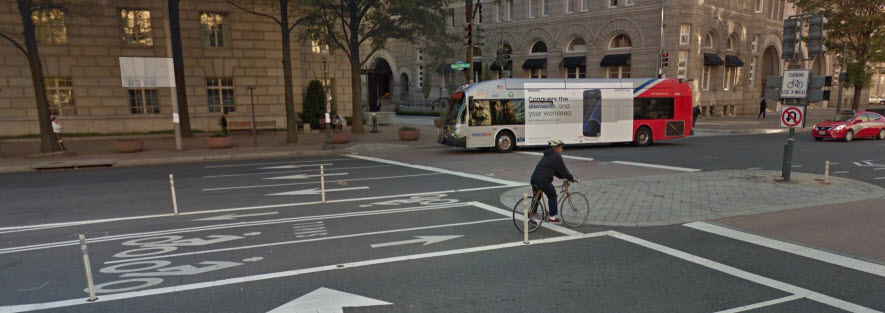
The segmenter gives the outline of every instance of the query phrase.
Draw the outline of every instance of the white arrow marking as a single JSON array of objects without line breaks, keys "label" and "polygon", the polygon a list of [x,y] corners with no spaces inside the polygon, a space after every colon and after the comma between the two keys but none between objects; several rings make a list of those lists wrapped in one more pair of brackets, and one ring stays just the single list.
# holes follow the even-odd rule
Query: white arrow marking
[{"label": "white arrow marking", "polygon": [[332,163],[325,163],[321,164],[317,164],[299,165],[289,165],[275,166],[258,168],[261,169],[291,169],[305,167],[310,167],[323,165],[326,166],[330,166],[334,164]]},{"label": "white arrow marking", "polygon": [[[268,194],[270,196],[277,196],[286,195],[290,196],[295,195],[319,195],[321,192],[320,188],[313,188],[309,189],[295,191],[285,192],[280,193]],[[331,192],[353,190],[357,190],[368,189],[371,187],[365,186],[359,187],[353,187],[330,189],[325,189],[325,192]]]},{"label": "white arrow marking", "polygon": [[371,247],[374,248],[401,245],[417,243],[423,243],[424,246],[435,243],[457,238],[464,236],[462,235],[452,235],[450,236],[414,236],[419,239],[408,240],[392,242],[376,244],[372,244]]},{"label": "white arrow marking", "polygon": [[885,164],[876,164],[868,160],[863,160],[865,161],[857,162],[853,162],[856,166],[863,167],[885,167]]},{"label": "white arrow marking", "polygon": [[343,307],[357,307],[387,305],[392,305],[391,303],[344,292],[334,290],[323,287],[316,290],[287,303],[268,312],[269,313],[312,313],[316,312],[329,313],[343,313]]},{"label": "white arrow marking", "polygon": [[142,277],[165,276],[177,276],[201,274],[208,272],[242,265],[242,263],[219,261],[205,261],[198,264],[207,265],[207,266],[198,268],[192,265],[185,265],[173,267],[160,268],[155,272],[129,273],[120,276],[124,277]]},{"label": "white arrow marking", "polygon": [[267,215],[275,215],[279,212],[264,212],[266,213],[243,214],[236,214],[236,213],[206,218],[191,220],[194,221],[220,221],[233,220],[244,217],[262,216]]},{"label": "white arrow marking", "polygon": [[171,242],[165,243],[151,244],[147,244],[141,245],[144,247],[162,247],[173,246],[177,247],[190,246],[200,246],[213,244],[223,242],[235,240],[245,238],[240,236],[228,235],[210,235],[206,238],[213,238],[208,240],[200,238],[195,238],[176,240]]},{"label": "white arrow marking", "polygon": [[[264,178],[266,180],[272,180],[293,179],[303,179],[313,177],[319,177],[324,175],[314,174],[310,175],[304,174],[296,174],[298,175],[293,175],[276,177]],[[323,176],[335,176],[348,175],[348,173],[328,173]]]}]

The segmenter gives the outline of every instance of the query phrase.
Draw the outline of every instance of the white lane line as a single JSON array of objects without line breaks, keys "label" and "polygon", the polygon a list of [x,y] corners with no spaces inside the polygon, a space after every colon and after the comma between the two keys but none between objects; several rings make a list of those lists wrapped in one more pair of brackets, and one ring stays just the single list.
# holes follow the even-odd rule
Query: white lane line
[{"label": "white lane line", "polygon": [[[4,227],[0,228],[0,234],[12,232],[27,231],[42,229],[53,228],[76,226],[81,225],[143,219],[169,217],[174,217],[174,214],[159,214],[155,215],[151,215],[80,221],[31,225],[23,226]],[[446,190],[404,194],[378,196],[358,198],[327,200],[327,203],[337,203],[384,199],[405,197],[466,192],[505,188],[512,188],[513,186],[506,186],[494,186],[459,189]],[[215,213],[255,210],[274,208],[294,207],[321,204],[321,200],[308,202],[290,203],[232,208],[224,209],[206,210],[187,212],[180,212],[181,215],[217,214]]]},{"label": "white lane line", "polygon": [[750,243],[773,249],[790,253],[855,270],[864,272],[882,277],[885,277],[885,266],[841,255],[823,251],[795,244],[785,242],[725,227],[703,222],[695,222],[684,224],[684,226],[714,234]]},{"label": "white lane line", "polygon": [[653,164],[633,162],[623,161],[613,161],[609,163],[627,165],[641,167],[645,167],[663,169],[678,171],[689,172],[697,172],[702,170],[696,169],[670,166]]},{"label": "white lane line", "polygon": [[[228,174],[220,175],[213,175],[203,176],[203,178],[210,178],[231,177],[261,175],[288,173],[311,172],[317,172],[321,169],[317,168],[315,169],[301,170],[279,171],[253,172],[255,173]],[[337,168],[330,168],[324,170],[328,171],[350,169],[379,168],[380,167],[389,167],[392,165],[372,165],[370,166],[347,167]]]},{"label": "white lane line", "polygon": [[237,247],[208,250],[185,253],[152,256],[137,258],[133,258],[121,260],[115,260],[104,262],[104,264],[112,264],[146,260],[161,258],[170,258],[174,257],[196,255],[223,252],[248,249],[295,244],[310,242],[349,238],[401,232],[461,226],[478,224],[510,220],[510,218],[498,218],[468,222],[408,228],[371,232],[334,236],[319,238],[298,240],[286,241]]},{"label": "white lane line", "polygon": [[881,180],[885,179],[885,177],[878,177],[873,179],[877,180]]},{"label": "white lane line", "polygon": [[837,165],[840,163],[838,162],[831,162],[828,164],[833,165]]},{"label": "white lane line", "polygon": [[[494,206],[479,202],[470,202],[471,205],[502,215],[507,216],[512,218],[513,212],[499,208]],[[557,225],[549,223],[542,223],[541,226],[560,233],[571,236],[575,236],[583,233],[576,231]],[[516,217],[521,221],[524,221],[524,216],[521,215]]]},{"label": "white lane line", "polygon": [[[278,184],[255,185],[247,186],[221,187],[217,188],[206,188],[202,191],[210,191],[225,190],[238,189],[261,188],[269,187],[290,186],[294,185],[315,184],[321,183],[317,181],[315,182],[284,183]],[[328,180],[325,182],[329,184],[333,183],[358,181],[373,180],[389,179],[411,177],[425,176],[436,175],[442,175],[442,173],[423,173],[421,174],[402,175],[392,176],[378,177],[364,178],[352,179],[332,180]]]},{"label": "white lane line", "polygon": [[[312,188],[310,189],[298,190],[294,191],[282,192],[278,193],[266,194],[266,196],[292,196],[315,195],[321,195],[321,188]],[[370,186],[358,186],[356,187],[350,187],[336,188],[330,189],[326,187],[325,192],[335,192],[346,191],[359,190],[370,189]]]},{"label": "white lane line", "polygon": [[297,161],[275,162],[258,163],[236,164],[226,165],[206,166],[207,169],[212,168],[222,168],[237,167],[260,166],[266,165],[285,164],[296,164],[316,162],[344,161],[354,160],[347,158],[343,158],[341,159],[333,159],[315,160]]},{"label": "white lane line", "polygon": [[[323,215],[275,219],[245,222],[239,222],[193,227],[146,232],[115,235],[111,236],[92,238],[87,239],[87,243],[94,243],[129,239],[182,233],[186,233],[235,228],[267,225],[308,221],[330,219],[364,216],[412,212],[470,206],[470,203],[457,203],[453,204],[449,204],[430,206],[380,210],[376,210],[347,213],[342,213]],[[12,247],[0,249],[0,254],[4,254],[44,249],[76,245],[80,242],[72,239],[72,241],[67,241],[30,245],[26,246]]]},{"label": "white lane line", "polygon": [[[279,278],[358,267],[362,267],[381,264],[424,259],[445,256],[456,255],[526,246],[523,241],[468,248],[441,251],[392,257],[338,264],[332,264],[323,266],[247,276],[197,283],[136,291],[102,295],[96,302],[104,302],[150,296],[192,290]],[[46,309],[67,307],[89,303],[82,298],[41,303],[14,305],[0,307],[0,313],[26,312]],[[554,243],[603,236],[610,233],[606,231],[572,236],[564,236],[542,239],[532,240],[530,245],[536,245]]]},{"label": "white lane line", "polygon": [[655,243],[636,237],[612,231],[610,235],[614,237],[690,262],[719,271],[726,274],[779,290],[838,308],[854,312],[880,312],[875,310],[829,296],[796,286],[745,271],[688,253]]},{"label": "white lane line", "polygon": [[751,167],[753,168],[748,168],[748,170],[761,170],[764,168],[760,167]]},{"label": "white lane line", "polygon": [[803,298],[797,295],[791,295],[785,297],[757,303],[743,306],[735,308],[716,312],[717,313],[733,313],[742,312],[773,305],[777,304],[791,301]]},{"label": "white lane line", "polygon": [[840,174],[849,173],[849,171],[835,171],[837,172],[833,172],[833,174]]},{"label": "white lane line", "polygon": [[350,174],[345,172],[343,173],[331,173],[325,174],[327,173],[321,174],[301,174],[281,176],[265,178],[262,180],[283,180],[302,179],[325,176],[345,176]]},{"label": "white lane line", "polygon": [[258,168],[262,170],[271,169],[290,169],[301,168],[317,166],[332,166],[335,164],[331,163],[319,163],[315,164],[311,164],[293,165],[282,165],[276,166],[264,167]]},{"label": "white lane line", "polygon": [[795,168],[800,168],[804,166],[800,164],[801,165],[793,165],[790,167]]},{"label": "white lane line", "polygon": [[[594,158],[579,157],[567,155],[565,155],[565,154],[561,156],[565,159],[572,159],[584,161],[594,161]],[[543,156],[543,153],[538,152],[518,151],[514,153],[520,154],[538,156]]]},{"label": "white lane line", "polygon": [[875,168],[872,170],[876,171],[881,170],[885,170],[885,167],[881,167],[883,168]]},{"label": "white lane line", "polygon": [[494,183],[513,187],[526,185],[526,183],[512,181],[489,177],[477,174],[473,174],[443,169],[434,167],[418,165],[401,162],[378,158],[359,155],[345,155],[354,158],[372,161],[382,163],[414,168],[428,171],[441,173],[480,180]]}]

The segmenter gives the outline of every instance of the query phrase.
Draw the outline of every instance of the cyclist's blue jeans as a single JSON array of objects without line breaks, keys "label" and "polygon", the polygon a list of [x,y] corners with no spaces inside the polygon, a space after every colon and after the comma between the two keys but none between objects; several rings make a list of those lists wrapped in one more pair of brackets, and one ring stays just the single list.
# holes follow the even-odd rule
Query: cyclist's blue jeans
[{"label": "cyclist's blue jeans", "polygon": [[[549,216],[555,216],[558,214],[556,189],[552,183],[547,183],[545,184],[532,184],[533,194],[534,194],[540,189],[547,196],[548,202]],[[536,207],[532,209],[533,214],[537,209]]]}]

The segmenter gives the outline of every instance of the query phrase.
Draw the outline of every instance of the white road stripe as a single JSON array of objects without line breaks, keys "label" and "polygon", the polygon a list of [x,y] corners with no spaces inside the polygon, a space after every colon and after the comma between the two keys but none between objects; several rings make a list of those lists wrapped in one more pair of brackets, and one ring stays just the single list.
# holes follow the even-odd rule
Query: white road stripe
[{"label": "white road stripe", "polygon": [[849,173],[849,171],[835,171],[837,172],[833,172],[833,174],[840,174]]},{"label": "white road stripe", "polygon": [[345,155],[354,158],[372,161],[382,163],[401,166],[414,168],[428,171],[441,173],[480,180],[513,187],[526,185],[525,183],[512,181],[489,177],[481,175],[455,171],[438,168],[434,167],[418,165],[384,159],[359,155]]},{"label": "white road stripe", "polygon": [[[572,159],[586,161],[594,161],[594,159],[592,158],[579,157],[567,155],[563,155],[561,156],[565,159]],[[540,156],[543,156],[543,153],[538,152],[518,151],[514,153],[528,155]]]},{"label": "white road stripe", "polygon": [[702,170],[696,169],[680,167],[662,165],[643,163],[623,161],[613,161],[610,163],[618,164],[634,166],[654,168],[672,170],[676,171],[691,172],[697,172]]},{"label": "white road stripe", "polygon": [[[224,279],[213,281],[120,293],[103,295],[96,302],[104,302],[149,296],[192,290],[279,278],[358,267],[389,263],[479,252],[509,248],[529,246],[520,241],[515,242],[484,246],[409,255],[337,264],[308,268]],[[90,303],[81,298],[42,303],[5,306],[0,307],[0,313],[27,312],[31,311],[74,306]],[[610,232],[598,232],[571,236],[563,236],[530,241],[532,245],[546,244],[602,236],[606,235]]]},{"label": "white road stripe", "polygon": [[[499,214],[510,217],[512,218],[513,212],[499,208],[494,206],[479,202],[471,202],[470,204],[477,207]],[[560,233],[571,236],[575,236],[583,233],[576,231],[557,225],[549,223],[542,223],[541,226]],[[517,217],[518,220],[523,221],[524,219],[523,215]]]},{"label": "white road stripe", "polygon": [[824,262],[875,275],[885,278],[885,266],[841,255],[823,251],[795,244],[785,242],[741,231],[704,222],[694,222],[692,223],[684,224],[684,226],[730,238],[758,245],[769,248],[794,254]]},{"label": "white road stripe", "polygon": [[[302,170],[278,171],[255,172],[253,173],[229,174],[219,175],[213,175],[203,176],[203,178],[210,178],[231,177],[261,175],[277,174],[286,173],[311,172],[318,172],[321,170],[318,168],[314,169]],[[369,166],[350,167],[334,168],[329,168],[325,169],[326,172],[334,170],[355,169],[373,168],[384,167],[389,167],[392,165],[373,165]]]},{"label": "white road stripe", "polygon": [[803,165],[792,165],[792,168],[799,168],[803,167]]},{"label": "white road stripe", "polygon": [[878,177],[873,179],[877,180],[881,180],[885,179],[885,177]]},{"label": "white road stripe", "polygon": [[222,168],[237,167],[260,166],[264,165],[287,164],[296,164],[316,162],[342,161],[354,160],[347,158],[343,158],[341,159],[330,159],[318,160],[298,161],[276,162],[259,163],[237,164],[226,165],[206,166],[207,169],[212,168]]},{"label": "white road stripe", "polygon": [[[258,185],[244,186],[225,187],[213,188],[206,188],[202,191],[210,191],[225,190],[238,189],[261,188],[269,187],[288,186],[295,185],[314,184],[318,184],[321,182],[318,181],[314,182],[285,183],[277,184]],[[411,177],[424,176],[436,175],[440,175],[443,173],[423,173],[421,174],[401,175],[393,176],[377,177],[365,178],[353,179],[331,180],[327,180],[326,183],[348,182],[355,181],[376,180]]]},{"label": "white road stripe", "polygon": [[636,237],[612,231],[610,231],[611,236],[690,262],[765,286],[776,289],[838,308],[854,312],[880,312],[875,310],[806,289],[745,271],[704,258],[690,254]]},{"label": "white road stripe", "polygon": [[885,170],[885,167],[881,167],[883,168],[876,168],[872,169],[875,171],[880,170]]},{"label": "white road stripe", "polygon": [[747,311],[754,309],[760,308],[777,304],[791,301],[803,298],[801,296],[793,295],[788,296],[780,298],[748,305],[726,310],[715,312],[718,313],[733,313]]},{"label": "white road stripe", "polygon": [[353,234],[335,236],[311,239],[296,240],[237,247],[208,250],[185,253],[152,256],[119,260],[108,261],[103,264],[112,264],[161,258],[168,258],[204,254],[223,252],[266,247],[286,245],[328,240],[368,236],[382,234],[411,231],[460,226],[477,224],[501,221],[510,220],[510,218],[498,218],[494,219],[490,219],[477,221],[437,225],[399,229]]},{"label": "white road stripe", "polygon": [[[12,232],[29,231],[33,230],[74,226],[110,222],[155,218],[170,217],[174,217],[174,214],[159,214],[155,215],[151,215],[90,220],[21,226],[5,227],[0,228],[0,234]],[[502,186],[494,186],[435,191],[405,194],[389,195],[358,198],[329,200],[325,203],[337,203],[384,199],[416,196],[478,191],[484,190],[515,187],[506,185]],[[228,212],[254,210],[273,208],[294,207],[320,204],[323,202],[317,201],[307,202],[278,204],[257,206],[241,207],[225,209],[207,210],[188,212],[180,212],[181,215],[217,214],[215,213]]]},{"label": "white road stripe", "polygon": [[760,167],[751,167],[753,168],[748,168],[748,170],[761,170],[764,168]]},{"label": "white road stripe", "polygon": [[828,164],[833,165],[837,165],[840,163],[838,162],[831,162]]}]

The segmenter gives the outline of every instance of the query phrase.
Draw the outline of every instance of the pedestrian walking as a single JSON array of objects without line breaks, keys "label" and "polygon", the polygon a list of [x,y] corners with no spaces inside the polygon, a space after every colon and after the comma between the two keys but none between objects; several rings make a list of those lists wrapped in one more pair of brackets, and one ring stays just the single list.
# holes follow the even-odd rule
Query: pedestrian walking
[{"label": "pedestrian walking", "polygon": [[224,135],[228,135],[228,123],[227,118],[228,114],[227,110],[224,110],[223,113],[222,117],[220,119],[219,124],[221,127],[223,136]]},{"label": "pedestrian walking", "polygon": [[701,110],[699,106],[695,106],[693,109],[693,114],[692,127],[694,128],[697,120],[702,113],[701,114]]},{"label": "pedestrian walking", "polygon": [[757,114],[757,118],[758,120],[761,116],[762,119],[765,119],[766,116],[767,104],[766,100],[763,98],[760,102],[759,106],[760,110],[758,116]]},{"label": "pedestrian walking", "polygon": [[61,137],[60,133],[62,132],[63,126],[59,123],[58,118],[59,117],[53,116],[51,120],[51,124],[57,141],[57,143],[61,149],[61,151],[66,151],[66,148]]}]

